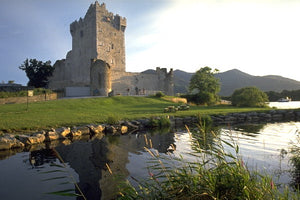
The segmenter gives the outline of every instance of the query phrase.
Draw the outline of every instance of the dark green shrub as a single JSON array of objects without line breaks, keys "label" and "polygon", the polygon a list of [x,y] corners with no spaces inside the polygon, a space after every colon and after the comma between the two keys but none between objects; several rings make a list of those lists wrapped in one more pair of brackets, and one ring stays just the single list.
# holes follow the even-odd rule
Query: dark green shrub
[{"label": "dark green shrub", "polygon": [[[23,91],[13,92],[0,92],[0,98],[19,97],[26,97],[28,93],[27,94],[27,90],[21,90]],[[33,94],[36,95],[49,94],[53,93],[53,91],[49,89],[39,88],[35,88]]]},{"label": "dark green shrub", "polygon": [[119,118],[118,117],[114,115],[109,115],[111,116],[108,116],[105,122],[105,123],[110,124],[112,125],[120,123],[119,122]]},{"label": "dark green shrub", "polygon": [[165,96],[166,95],[162,92],[160,91],[156,93],[155,96],[156,97],[160,98]]},{"label": "dark green shrub", "polygon": [[243,88],[235,90],[231,97],[232,103],[233,106],[244,107],[262,107],[266,106],[266,102],[268,102],[268,96],[264,92],[259,89],[255,87],[246,87],[244,88]]},{"label": "dark green shrub", "polygon": [[170,127],[171,123],[169,118],[167,117],[151,117],[149,121],[148,126],[152,128],[159,128]]}]

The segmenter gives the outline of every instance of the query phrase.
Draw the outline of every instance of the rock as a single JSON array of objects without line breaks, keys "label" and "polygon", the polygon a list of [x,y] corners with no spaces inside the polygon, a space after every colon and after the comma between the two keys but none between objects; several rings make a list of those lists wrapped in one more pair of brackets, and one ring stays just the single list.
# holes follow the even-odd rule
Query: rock
[{"label": "rock", "polygon": [[95,140],[96,139],[100,140],[105,136],[104,133],[101,132],[101,133],[96,134],[91,137],[91,140]]},{"label": "rock", "polygon": [[124,134],[128,132],[128,127],[126,126],[121,126],[120,129],[121,134]]},{"label": "rock", "polygon": [[257,116],[253,116],[252,118],[252,122],[258,122],[260,118]]},{"label": "rock", "polygon": [[15,136],[11,134],[6,134],[0,138],[0,150],[6,150],[14,148],[24,148],[25,145],[22,142],[15,138]]},{"label": "rock", "polygon": [[235,123],[236,121],[236,117],[230,116],[231,115],[227,116],[226,116],[224,121],[226,122],[224,123]]},{"label": "rock", "polygon": [[90,133],[93,135],[101,133],[105,130],[105,127],[101,125],[89,125],[88,128],[90,129]]},{"label": "rock", "polygon": [[184,125],[183,118],[176,118],[174,119],[175,121],[175,125],[178,126],[183,126]]},{"label": "rock", "polygon": [[53,129],[50,131],[46,132],[45,136],[45,140],[46,142],[50,142],[54,140],[58,140],[60,137],[58,133]]},{"label": "rock", "polygon": [[138,120],[135,120],[131,121],[132,124],[138,127],[141,125],[141,122],[137,121]]},{"label": "rock", "polygon": [[191,117],[186,117],[184,118],[183,119],[183,123],[189,125],[193,123],[193,118]]},{"label": "rock", "polygon": [[76,137],[80,137],[82,135],[81,131],[77,129],[77,127],[73,128],[72,127],[70,135],[72,138]]},{"label": "rock", "polygon": [[222,123],[224,121],[223,118],[222,118],[219,116],[211,116],[212,121],[215,123]]},{"label": "rock", "polygon": [[68,127],[69,128],[63,127],[61,128],[59,128],[54,131],[59,135],[60,140],[61,139],[66,139],[69,135],[71,132],[70,128]]},{"label": "rock", "polygon": [[72,138],[81,137],[83,135],[89,135],[90,133],[90,128],[86,126],[81,126],[83,127],[73,127],[71,130],[70,136],[72,136]]},{"label": "rock", "polygon": [[293,111],[286,111],[285,115],[284,113],[284,118],[288,120],[294,119],[295,117],[295,115]]},{"label": "rock", "polygon": [[68,139],[66,139],[62,141],[62,145],[63,144],[66,146],[72,144],[72,141]]},{"label": "rock", "polygon": [[91,132],[90,131],[89,127],[85,126],[80,126],[82,127],[77,127],[77,130],[80,130],[83,136],[84,135],[90,135]]},{"label": "rock", "polygon": [[[127,126],[128,129],[132,130],[139,129],[139,126],[132,123],[128,121],[126,121],[122,123],[122,125]],[[147,122],[148,125],[149,121],[149,119]],[[144,123],[143,125],[145,126]]]},{"label": "rock", "polygon": [[45,140],[46,139],[45,134],[44,132],[39,132],[32,135],[33,136],[23,135],[19,135],[18,137],[20,141],[26,145],[30,145],[43,143]]},{"label": "rock", "polygon": [[114,126],[109,126],[109,125],[105,127],[105,130],[106,134],[114,134],[118,131],[117,130]]},{"label": "rock", "polygon": [[272,116],[272,120],[277,121],[282,120],[283,119],[283,115],[281,114],[273,114]]},{"label": "rock", "polygon": [[24,144],[27,145],[25,144],[29,144],[28,138],[31,136],[27,135],[21,134],[23,135],[18,135],[18,139]]}]

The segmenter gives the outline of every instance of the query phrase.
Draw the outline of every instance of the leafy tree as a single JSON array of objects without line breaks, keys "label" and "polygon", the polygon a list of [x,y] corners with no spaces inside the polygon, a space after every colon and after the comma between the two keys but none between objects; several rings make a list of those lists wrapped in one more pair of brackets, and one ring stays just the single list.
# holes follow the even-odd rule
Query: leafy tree
[{"label": "leafy tree", "polygon": [[288,97],[295,101],[300,101],[300,90],[292,90],[290,91],[286,90],[281,91],[283,92],[279,92],[271,91],[265,93],[268,95],[270,101],[276,101],[281,98],[285,98]]},{"label": "leafy tree", "polygon": [[206,66],[206,67],[199,69],[191,78],[189,86],[189,91],[194,94],[192,95],[195,103],[204,104],[212,104],[219,100],[219,96],[217,94],[220,90],[220,86],[219,79],[218,79],[213,75],[219,71],[216,68],[213,72],[211,68]]},{"label": "leafy tree", "polygon": [[18,69],[24,70],[29,80],[28,84],[26,85],[30,86],[37,87],[35,88],[46,87],[48,84],[48,78],[53,75],[52,74],[54,70],[54,68],[55,67],[51,66],[51,61],[42,62],[35,59],[26,59],[22,65],[18,67],[20,68]]},{"label": "leafy tree", "polygon": [[231,99],[232,101],[232,105],[240,107],[262,107],[266,105],[266,102],[268,102],[268,96],[262,91],[256,87],[246,87],[244,88],[243,88],[235,90],[233,94]]}]

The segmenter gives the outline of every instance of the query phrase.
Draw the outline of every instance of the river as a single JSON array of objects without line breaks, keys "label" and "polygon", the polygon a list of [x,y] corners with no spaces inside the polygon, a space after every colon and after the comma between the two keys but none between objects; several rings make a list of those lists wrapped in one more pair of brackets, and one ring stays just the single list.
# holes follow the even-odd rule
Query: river
[{"label": "river", "polygon": [[[133,177],[137,179],[148,177],[147,165],[147,161],[150,157],[143,147],[150,146],[150,139],[153,146],[159,153],[164,154],[168,152],[171,146],[176,146],[176,150],[172,153],[182,156],[187,159],[194,159],[187,154],[192,151],[190,135],[184,130],[174,130],[166,133],[155,132],[141,133],[129,135],[105,137],[101,139],[92,139],[87,138],[82,140],[73,142],[67,141],[62,142],[45,146],[33,147],[25,152],[4,151],[0,151],[0,198],[5,200],[26,199],[76,199],[76,197],[64,197],[46,193],[67,189],[74,189],[74,185],[68,182],[74,179],[87,197],[90,199],[112,199],[117,189],[117,185],[114,181],[106,166],[107,163],[114,174],[121,174],[127,177]],[[242,158],[249,168],[257,170],[261,172],[271,174],[275,179],[275,183],[280,183],[289,184],[293,180],[289,171],[292,167],[289,162],[290,155],[288,152],[292,142],[296,141],[297,134],[300,127],[300,122],[287,122],[285,123],[274,123],[250,125],[241,125],[234,127],[220,127],[219,130],[222,138],[226,140],[233,140],[239,145]],[[57,151],[67,165],[63,168],[61,167],[62,163],[57,159]]]},{"label": "river", "polygon": [[291,101],[289,102],[269,102],[268,105],[270,107],[275,107],[279,109],[295,109],[300,108],[300,101]]}]

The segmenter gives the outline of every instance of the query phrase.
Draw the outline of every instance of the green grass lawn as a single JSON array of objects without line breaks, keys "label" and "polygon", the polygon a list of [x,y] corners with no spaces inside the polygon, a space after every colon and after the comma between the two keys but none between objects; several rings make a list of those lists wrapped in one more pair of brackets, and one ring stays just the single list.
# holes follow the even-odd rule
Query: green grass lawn
[{"label": "green grass lawn", "polygon": [[104,123],[110,115],[119,119],[137,119],[154,116],[172,115],[179,116],[192,116],[198,114],[224,114],[234,112],[246,112],[251,111],[268,110],[265,108],[238,108],[230,106],[191,106],[190,110],[186,111],[179,111],[175,113],[163,113],[164,108],[171,105],[180,105],[162,99],[151,97],[126,97],[118,96],[114,97],[95,98],[79,99],[64,99],[52,101],[29,103],[27,111],[27,104],[14,104],[0,105],[0,131],[9,132],[24,130],[38,130],[46,128],[55,127],[78,125],[94,123]]}]

